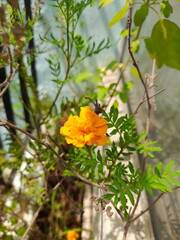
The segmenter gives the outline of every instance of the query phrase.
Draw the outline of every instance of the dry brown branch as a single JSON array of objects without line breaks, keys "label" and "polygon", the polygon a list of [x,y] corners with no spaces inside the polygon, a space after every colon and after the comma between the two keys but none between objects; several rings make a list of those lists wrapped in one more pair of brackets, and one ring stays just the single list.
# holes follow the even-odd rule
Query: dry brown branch
[{"label": "dry brown branch", "polygon": [[13,72],[13,62],[11,53],[10,48],[9,46],[6,46],[8,50],[9,60],[9,69],[10,67],[9,71],[9,75],[5,80],[4,82],[0,84],[0,88],[2,88],[1,92],[0,93],[0,97],[2,97],[4,93],[5,93],[14,77],[17,71],[17,68],[16,71]]}]

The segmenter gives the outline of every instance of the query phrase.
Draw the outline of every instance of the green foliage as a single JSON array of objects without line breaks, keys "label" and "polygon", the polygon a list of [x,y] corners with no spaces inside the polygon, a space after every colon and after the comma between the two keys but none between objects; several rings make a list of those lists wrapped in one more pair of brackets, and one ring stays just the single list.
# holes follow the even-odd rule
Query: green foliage
[{"label": "green foliage", "polygon": [[127,0],[125,4],[122,8],[122,9],[119,10],[114,16],[109,23],[108,26],[110,28],[122,19],[123,19],[123,18],[127,12],[129,8],[129,1]]},{"label": "green foliage", "polygon": [[179,71],[180,67],[180,55],[178,54],[180,50],[180,44],[179,46],[180,36],[180,29],[174,22],[164,19],[160,19],[154,26],[150,38],[145,39],[146,46],[148,50],[149,53],[154,60],[155,58],[159,67],[160,67],[164,64],[172,68],[178,69]]},{"label": "green foliage", "polygon": [[173,171],[172,169],[174,166],[174,161],[170,161],[164,168],[164,171],[162,162],[158,162],[155,167],[153,172],[151,164],[148,166],[146,171],[142,178],[143,182],[143,184],[148,193],[152,195],[152,189],[157,189],[163,192],[172,192],[172,188],[171,185],[180,186],[180,181],[179,181],[175,178],[180,177],[180,171],[178,170]]},{"label": "green foliage", "polygon": [[148,4],[144,3],[146,4],[141,5],[140,9],[136,10],[135,14],[134,15],[134,22],[135,26],[141,26],[145,20],[148,14],[149,7]]}]

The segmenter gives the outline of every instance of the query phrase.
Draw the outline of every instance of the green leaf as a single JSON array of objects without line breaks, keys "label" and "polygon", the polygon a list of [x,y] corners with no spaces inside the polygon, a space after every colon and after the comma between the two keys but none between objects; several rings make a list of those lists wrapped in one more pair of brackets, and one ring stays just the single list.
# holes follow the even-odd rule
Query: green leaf
[{"label": "green leaf", "polygon": [[126,93],[122,92],[119,93],[120,98],[123,103],[127,103],[128,101],[128,97]]},{"label": "green leaf", "polygon": [[119,201],[118,197],[119,196],[115,195],[114,200],[114,206],[116,207]]},{"label": "green leaf", "polygon": [[135,67],[131,67],[130,69],[133,75],[137,78],[139,78],[139,74],[136,68]]},{"label": "green leaf", "polygon": [[128,81],[124,83],[123,87],[123,91],[128,92],[129,92],[134,85],[134,82],[132,81]]},{"label": "green leaf", "polygon": [[93,77],[92,81],[95,82],[102,82],[102,77],[100,76],[96,76],[94,77]]},{"label": "green leaf", "polygon": [[146,183],[145,185],[144,183],[144,186],[147,192],[151,195],[153,194],[153,193],[152,189],[150,185]]},{"label": "green leaf", "polygon": [[114,66],[115,65],[120,63],[118,62],[120,61],[114,60],[110,62],[106,68],[106,70],[109,70],[113,68]]},{"label": "green leaf", "polygon": [[23,236],[24,233],[26,229],[23,227],[19,227],[21,228],[17,229],[16,234],[19,236]]},{"label": "green leaf", "polygon": [[104,100],[104,99],[106,96],[108,92],[108,88],[101,86],[96,87],[100,90],[97,92],[97,98],[100,100]]},{"label": "green leaf", "polygon": [[[128,29],[124,29],[126,30],[122,30],[120,34],[122,36],[127,36],[129,31]],[[133,29],[132,31],[131,29],[131,35],[133,35],[137,34],[138,30],[137,32],[137,29]]]},{"label": "green leaf", "polygon": [[145,141],[145,139],[147,136],[147,134],[145,130],[143,130],[139,135],[139,137],[137,143],[141,143],[144,139]]},{"label": "green leaf", "polygon": [[2,239],[7,240],[13,240],[14,239],[12,235],[7,235],[9,236],[6,236]]},{"label": "green leaf", "polygon": [[128,166],[131,173],[134,174],[134,167],[132,163],[130,161]]},{"label": "green leaf", "polygon": [[169,174],[169,173],[172,169],[174,166],[174,162],[172,159],[165,167],[164,171],[164,175]]},{"label": "green leaf", "polygon": [[155,155],[150,152],[147,152],[147,155],[151,158],[153,159],[156,158]]},{"label": "green leaf", "polygon": [[117,108],[114,109],[113,118],[113,123],[115,123],[118,117],[119,112]]},{"label": "green leaf", "polygon": [[164,150],[162,148],[158,147],[148,147],[144,149],[147,151],[158,152]]},{"label": "green leaf", "polygon": [[103,7],[109,4],[115,0],[100,0],[99,7]]},{"label": "green leaf", "polygon": [[174,178],[170,176],[164,176],[165,179],[172,184],[176,186],[180,186],[180,181],[179,181]]},{"label": "green leaf", "polygon": [[109,23],[108,26],[110,28],[118,22],[124,17],[127,12],[129,8],[129,3],[127,0],[126,2],[122,9],[119,10],[114,16]]},{"label": "green leaf", "polygon": [[97,153],[97,158],[101,163],[102,161],[102,156],[100,152],[100,150],[98,150]]},{"label": "green leaf", "polygon": [[164,64],[169,67],[179,70],[180,70],[180,53],[179,55],[180,49],[180,43],[179,45],[180,39],[180,29],[174,22],[164,19],[160,19],[154,26],[151,35],[151,37],[146,39],[145,40],[146,47],[151,57],[156,60],[158,67],[160,67]]},{"label": "green leaf", "polygon": [[139,39],[136,39],[131,42],[131,46],[132,52],[137,53],[139,49],[140,42]]},{"label": "green leaf", "polygon": [[173,11],[173,9],[169,2],[170,1],[164,0],[160,3],[161,7],[160,10],[164,17],[168,18]]},{"label": "green leaf", "polygon": [[160,176],[162,173],[162,162],[158,162],[155,168],[155,173],[158,175],[156,176]]},{"label": "green leaf", "polygon": [[123,209],[126,209],[126,206],[127,200],[124,193],[122,191],[120,194],[120,199]]},{"label": "green leaf", "polygon": [[104,199],[109,200],[111,200],[114,196],[114,194],[106,194],[105,196],[104,194]]},{"label": "green leaf", "polygon": [[81,82],[82,81],[86,80],[92,77],[94,75],[92,73],[86,72],[81,72],[83,73],[79,73],[74,79],[74,82],[77,83]]},{"label": "green leaf", "polygon": [[141,26],[145,20],[148,14],[148,9],[149,11],[148,6],[148,4],[144,4],[139,8],[141,9],[136,10],[134,17],[134,22],[135,26]]},{"label": "green leaf", "polygon": [[110,191],[116,193],[117,193],[119,192],[120,191],[111,185],[108,185]]}]

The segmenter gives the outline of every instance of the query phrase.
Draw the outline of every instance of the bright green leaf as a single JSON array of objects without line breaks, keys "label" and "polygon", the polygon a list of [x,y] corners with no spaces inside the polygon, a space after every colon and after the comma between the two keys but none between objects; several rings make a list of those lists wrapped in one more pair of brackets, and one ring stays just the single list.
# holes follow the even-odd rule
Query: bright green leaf
[{"label": "bright green leaf", "polygon": [[86,72],[81,72],[83,73],[79,73],[74,79],[74,82],[77,83],[81,82],[82,81],[86,80],[92,77],[94,75],[92,73]]},{"label": "bright green leaf", "polygon": [[[122,36],[127,36],[129,31],[128,29],[124,29],[126,30],[122,30],[120,34]],[[131,35],[133,35],[137,34],[137,29],[133,29],[132,31],[131,29]]]},{"label": "bright green leaf", "polygon": [[170,183],[176,186],[180,186],[180,181],[179,181],[174,178],[170,176],[164,176],[165,179]]},{"label": "bright green leaf", "polygon": [[139,49],[140,42],[139,39],[136,39],[131,42],[131,46],[132,52],[137,53]]},{"label": "bright green leaf", "polygon": [[109,23],[108,26],[110,28],[118,22],[124,17],[127,12],[129,8],[129,3],[127,0],[126,2],[122,9],[119,10],[114,16]]},{"label": "bright green leaf", "polygon": [[136,78],[139,78],[139,74],[136,68],[135,67],[131,67],[130,69],[133,74]]},{"label": "bright green leaf", "polygon": [[100,76],[96,76],[94,77],[93,77],[92,81],[95,82],[102,82],[102,77]]},{"label": "bright green leaf", "polygon": [[169,173],[172,169],[174,165],[174,161],[172,160],[165,166],[164,173],[165,174],[169,174]]},{"label": "bright green leaf", "polygon": [[148,4],[144,4],[139,8],[141,9],[136,10],[134,17],[134,22],[135,26],[141,26],[145,20],[148,14],[148,9],[149,11],[148,6]]},{"label": "bright green leaf", "polygon": [[147,136],[147,134],[145,130],[143,130],[139,135],[139,137],[137,143],[141,143],[144,139],[145,141],[145,139]]},{"label": "bright green leaf", "polygon": [[115,0],[100,0],[99,7],[103,7],[109,4]]}]

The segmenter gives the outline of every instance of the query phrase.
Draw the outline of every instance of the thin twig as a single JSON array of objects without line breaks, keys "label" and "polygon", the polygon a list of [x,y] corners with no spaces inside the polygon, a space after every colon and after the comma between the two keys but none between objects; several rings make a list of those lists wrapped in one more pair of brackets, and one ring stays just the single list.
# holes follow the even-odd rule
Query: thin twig
[{"label": "thin twig", "polygon": [[[147,101],[147,98],[143,98],[140,102],[136,109],[135,110],[133,114],[135,114],[133,115],[137,114],[140,107],[143,103]],[[150,99],[164,91],[166,90],[164,89],[162,89],[160,90],[149,97],[149,99]]]},{"label": "thin twig", "polygon": [[[146,208],[145,210],[141,211],[141,213],[137,215],[137,216],[132,219],[131,218],[131,222],[134,222],[136,220],[146,212],[150,210],[162,196],[168,192],[164,192],[162,193],[153,201],[151,205]],[[177,187],[172,188],[173,192],[174,191],[180,188],[179,186]]]},{"label": "thin twig", "polygon": [[144,80],[138,64],[136,61],[131,48],[131,32],[132,16],[132,5],[130,5],[129,8],[128,25],[128,47],[129,53],[133,62],[133,64],[137,70],[141,81],[143,85],[145,92],[147,100],[148,110],[148,117],[150,118],[151,105],[150,103],[149,96],[148,92],[147,87]]}]

